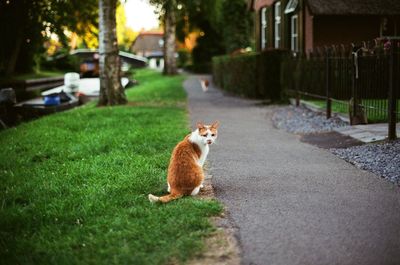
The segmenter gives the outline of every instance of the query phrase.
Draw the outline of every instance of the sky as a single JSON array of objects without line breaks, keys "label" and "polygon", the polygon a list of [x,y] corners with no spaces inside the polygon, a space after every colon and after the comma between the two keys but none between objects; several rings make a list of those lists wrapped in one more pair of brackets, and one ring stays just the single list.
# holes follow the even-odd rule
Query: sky
[{"label": "sky", "polygon": [[139,31],[143,28],[147,30],[154,28],[158,28],[159,23],[158,22],[157,16],[154,12],[154,8],[149,4],[147,0],[126,0],[125,6],[125,10],[127,22],[127,26],[131,28],[135,31]]}]

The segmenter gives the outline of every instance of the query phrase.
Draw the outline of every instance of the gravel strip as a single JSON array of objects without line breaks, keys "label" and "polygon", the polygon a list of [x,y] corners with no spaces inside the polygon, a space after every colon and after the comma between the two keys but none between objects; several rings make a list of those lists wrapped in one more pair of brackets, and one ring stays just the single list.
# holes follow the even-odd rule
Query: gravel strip
[{"label": "gravel strip", "polygon": [[[332,153],[362,169],[372,172],[400,186],[400,140],[388,143],[377,143],[338,149],[329,149]],[[349,125],[337,117],[333,117],[328,120],[323,113],[317,113],[303,107],[288,106],[277,109],[272,118],[274,124],[277,128],[285,130],[292,133],[303,134],[319,133],[332,131],[332,129]]]},{"label": "gravel strip", "polygon": [[286,106],[288,107],[283,107],[276,110],[272,118],[272,120],[275,126],[280,129],[284,129],[289,132],[293,133],[304,134],[327,132],[331,131],[335,128],[346,126],[349,124],[334,116],[330,119],[326,119],[325,114],[312,111],[304,107]]},{"label": "gravel strip", "polygon": [[336,154],[336,155],[362,169],[370,171],[400,186],[400,140],[396,140],[398,141],[388,143],[370,144],[366,145],[358,146],[342,149],[330,149],[332,153]]}]

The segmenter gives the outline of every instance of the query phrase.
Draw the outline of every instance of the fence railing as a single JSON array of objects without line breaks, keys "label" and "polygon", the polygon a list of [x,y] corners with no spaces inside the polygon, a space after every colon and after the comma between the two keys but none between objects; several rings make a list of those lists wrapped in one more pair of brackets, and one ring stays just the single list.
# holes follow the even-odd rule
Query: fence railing
[{"label": "fence railing", "polygon": [[365,42],[358,46],[354,45],[344,46],[344,45],[319,48],[307,54],[296,54],[285,59],[282,63],[282,83],[285,90],[288,94],[295,97],[298,105],[301,98],[312,101],[314,104],[325,107],[327,118],[331,117],[332,111],[340,112],[349,114],[351,124],[357,124],[371,122],[389,122],[389,139],[396,139],[396,121],[400,121],[400,108],[399,104],[400,92],[400,41],[393,39],[382,39],[371,42]]}]

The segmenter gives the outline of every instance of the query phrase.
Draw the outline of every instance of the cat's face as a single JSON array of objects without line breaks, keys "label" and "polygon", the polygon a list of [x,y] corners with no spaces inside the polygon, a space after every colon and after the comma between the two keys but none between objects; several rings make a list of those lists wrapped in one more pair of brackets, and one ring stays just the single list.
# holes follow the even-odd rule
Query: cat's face
[{"label": "cat's face", "polygon": [[201,142],[205,145],[210,145],[214,143],[217,138],[218,134],[219,121],[216,121],[210,125],[206,125],[201,122],[198,122],[197,125],[199,136],[201,140]]}]

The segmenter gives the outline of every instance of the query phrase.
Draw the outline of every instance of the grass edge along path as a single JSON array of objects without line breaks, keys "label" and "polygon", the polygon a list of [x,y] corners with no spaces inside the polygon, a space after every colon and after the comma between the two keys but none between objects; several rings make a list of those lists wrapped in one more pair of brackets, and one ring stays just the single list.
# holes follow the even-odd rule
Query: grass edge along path
[{"label": "grass edge along path", "polygon": [[214,230],[207,217],[221,213],[222,206],[214,200],[203,200],[187,197],[165,205],[151,205],[147,198],[147,193],[162,194],[166,192],[166,172],[172,148],[189,132],[185,93],[182,87],[183,76],[165,77],[158,73],[146,69],[138,71],[135,76],[140,85],[127,90],[127,98],[135,103],[126,106],[95,108],[94,104],[49,116],[0,132],[0,223],[0,259],[2,264],[158,264],[181,263],[203,250],[202,238]]},{"label": "grass edge along path", "polygon": [[[362,100],[364,105],[369,107],[364,108],[366,111],[366,115],[369,123],[383,123],[387,122],[387,112],[386,114],[387,106],[387,100],[370,100],[381,107],[375,110],[373,109],[374,104],[368,104],[368,99]],[[332,113],[338,113],[349,116],[349,103],[345,101],[338,101],[334,100],[332,103]],[[310,103],[315,106],[321,109],[326,110],[326,100],[307,99],[303,99],[304,102]],[[400,113],[400,99],[397,102],[397,112]]]}]

